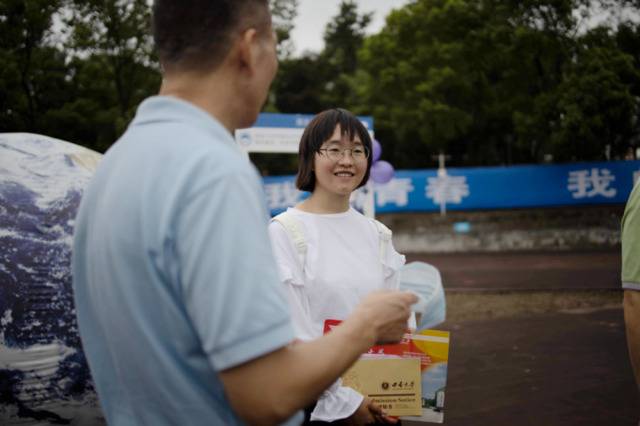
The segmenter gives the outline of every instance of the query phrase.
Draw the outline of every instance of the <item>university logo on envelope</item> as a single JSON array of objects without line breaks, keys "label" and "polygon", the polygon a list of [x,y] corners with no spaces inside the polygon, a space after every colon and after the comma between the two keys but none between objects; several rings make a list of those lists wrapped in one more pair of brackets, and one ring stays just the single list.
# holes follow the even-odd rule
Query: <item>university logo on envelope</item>
[{"label": "university logo on envelope", "polygon": [[389,415],[394,416],[418,416],[422,413],[420,359],[418,358],[372,357],[365,355],[354,364],[342,377],[343,385],[353,388],[360,393],[369,397]]}]

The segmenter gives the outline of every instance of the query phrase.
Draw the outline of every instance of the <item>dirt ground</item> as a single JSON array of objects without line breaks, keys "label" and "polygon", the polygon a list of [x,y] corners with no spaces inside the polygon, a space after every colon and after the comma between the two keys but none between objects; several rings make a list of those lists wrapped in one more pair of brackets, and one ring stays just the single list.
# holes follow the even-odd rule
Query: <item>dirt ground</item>
[{"label": "dirt ground", "polygon": [[576,425],[587,426],[618,425],[636,426],[640,417],[638,390],[633,380],[626,347],[622,311],[618,309],[604,309],[585,312],[535,314],[516,317],[449,322],[439,327],[451,331],[451,341],[445,409],[445,425],[487,425],[498,426],[516,425],[557,426]]},{"label": "dirt ground", "polygon": [[447,297],[447,321],[436,328],[451,331],[451,340],[444,425],[558,425],[637,425],[640,417],[640,397],[628,360],[619,282],[620,266],[619,251],[576,252],[410,255],[407,261],[420,260],[431,263],[440,269]]},{"label": "dirt ground", "polygon": [[421,254],[407,254],[407,262],[422,261],[436,266],[440,271],[445,289],[450,290],[554,290],[569,289],[573,290],[592,289],[620,289],[620,279],[621,258],[618,250],[594,250],[592,251],[578,251],[477,253]]}]

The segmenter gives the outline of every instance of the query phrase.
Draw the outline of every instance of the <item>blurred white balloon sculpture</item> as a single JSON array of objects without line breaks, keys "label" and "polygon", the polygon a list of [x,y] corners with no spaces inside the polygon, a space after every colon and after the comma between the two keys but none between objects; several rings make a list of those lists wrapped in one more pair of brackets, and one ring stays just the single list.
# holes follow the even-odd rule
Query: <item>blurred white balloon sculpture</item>
[{"label": "blurred white balloon sculpture", "polygon": [[45,136],[23,133],[0,133],[0,253],[0,424],[41,425],[48,424],[105,425],[79,337],[71,283],[71,245],[75,216],[84,189],[102,155],[80,146]]}]

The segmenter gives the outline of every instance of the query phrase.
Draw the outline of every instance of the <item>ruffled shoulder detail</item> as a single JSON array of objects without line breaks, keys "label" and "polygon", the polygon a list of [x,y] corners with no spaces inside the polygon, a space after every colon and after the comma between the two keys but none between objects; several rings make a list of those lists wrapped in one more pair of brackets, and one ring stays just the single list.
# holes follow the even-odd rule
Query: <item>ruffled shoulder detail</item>
[{"label": "ruffled shoulder detail", "polygon": [[398,272],[403,265],[407,262],[405,256],[397,252],[393,246],[392,241],[390,240],[385,243],[387,246],[385,252],[384,258],[382,260],[384,271],[385,279],[387,279]]},{"label": "ruffled shoulder detail", "polygon": [[296,286],[305,286],[304,280],[302,277],[302,272],[298,270],[300,268],[295,268],[290,265],[279,262],[277,262],[278,268],[279,273],[281,278],[281,281],[285,284]]},{"label": "ruffled shoulder detail", "polygon": [[385,280],[389,278],[399,271],[399,270],[406,262],[405,256],[398,253],[393,246],[392,237],[392,231],[387,226],[372,218],[372,220],[379,234],[379,245],[380,257],[383,267]]},{"label": "ruffled shoulder detail", "polygon": [[269,233],[276,262],[280,278],[283,283],[298,286],[304,286],[304,279],[302,261],[301,257],[283,224],[273,220],[269,225]]}]

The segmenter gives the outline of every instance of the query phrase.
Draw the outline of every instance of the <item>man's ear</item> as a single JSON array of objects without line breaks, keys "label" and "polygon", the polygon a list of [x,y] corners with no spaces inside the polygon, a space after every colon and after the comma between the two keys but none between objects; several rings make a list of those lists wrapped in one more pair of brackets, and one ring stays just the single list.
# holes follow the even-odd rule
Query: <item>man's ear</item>
[{"label": "man's ear", "polygon": [[249,28],[243,32],[236,42],[236,46],[238,62],[239,67],[241,72],[246,72],[250,75],[255,74],[258,61],[259,47],[258,32],[253,28]]}]

